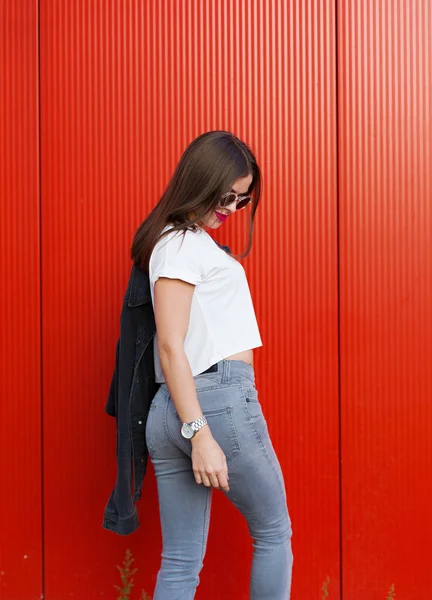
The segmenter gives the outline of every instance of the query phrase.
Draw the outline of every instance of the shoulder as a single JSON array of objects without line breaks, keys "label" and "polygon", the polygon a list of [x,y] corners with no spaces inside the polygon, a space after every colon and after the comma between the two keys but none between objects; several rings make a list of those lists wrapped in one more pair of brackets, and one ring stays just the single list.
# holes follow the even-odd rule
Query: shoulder
[{"label": "shoulder", "polygon": [[161,263],[182,262],[191,262],[199,264],[203,258],[207,253],[206,249],[208,242],[206,239],[207,235],[204,231],[200,229],[196,231],[188,230],[174,231],[170,231],[171,228],[167,227],[162,232],[163,236],[157,242],[153,250],[150,260],[150,266]]},{"label": "shoulder", "polygon": [[201,251],[205,245],[205,240],[206,234],[201,230],[194,231],[190,230],[185,230],[181,231],[173,231],[166,234],[159,240],[155,246],[155,252],[171,255],[178,253],[186,254]]},{"label": "shoulder", "polygon": [[202,237],[206,235],[202,230],[196,231],[171,231],[164,236],[157,242],[150,258],[149,269],[152,282],[156,281],[157,278],[164,277],[182,279],[196,285],[202,281],[205,261],[205,243]]}]

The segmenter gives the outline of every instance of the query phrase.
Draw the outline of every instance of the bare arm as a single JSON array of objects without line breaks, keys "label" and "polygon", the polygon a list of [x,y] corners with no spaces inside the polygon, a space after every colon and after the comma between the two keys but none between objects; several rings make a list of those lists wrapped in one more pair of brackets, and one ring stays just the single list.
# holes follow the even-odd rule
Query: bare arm
[{"label": "bare arm", "polygon": [[[161,277],[155,284],[155,295],[154,299],[156,324],[158,336],[158,349],[162,368],[169,392],[177,412],[182,422],[188,422],[193,421],[202,416],[202,411],[199,403],[194,380],[184,348],[184,343],[189,325],[191,305],[195,286],[180,280]],[[196,433],[192,440],[192,462],[196,481],[205,485],[223,489],[228,492],[226,457],[212,435],[209,427],[205,426]]]}]

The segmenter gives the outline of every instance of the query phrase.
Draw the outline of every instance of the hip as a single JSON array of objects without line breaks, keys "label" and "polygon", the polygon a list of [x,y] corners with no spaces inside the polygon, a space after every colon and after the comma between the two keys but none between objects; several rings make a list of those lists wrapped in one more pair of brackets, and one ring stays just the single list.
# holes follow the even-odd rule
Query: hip
[{"label": "hip", "polygon": [[[217,371],[198,375],[194,377],[198,399],[202,412],[206,416],[213,435],[224,451],[229,461],[243,448],[251,450],[250,444],[257,445],[263,449],[270,444],[267,426],[256,388],[254,370],[252,366],[242,361],[224,359],[217,364]],[[150,454],[154,455],[156,439],[162,440],[165,436],[173,443],[189,453],[190,443],[180,437],[181,423],[170,396],[166,384],[162,384],[152,403],[150,418],[152,433],[150,437]]]},{"label": "hip", "polygon": [[242,361],[248,364],[253,367],[254,363],[254,354],[252,349],[244,351],[243,351],[233,355],[226,357],[225,361],[226,360],[230,360]]}]

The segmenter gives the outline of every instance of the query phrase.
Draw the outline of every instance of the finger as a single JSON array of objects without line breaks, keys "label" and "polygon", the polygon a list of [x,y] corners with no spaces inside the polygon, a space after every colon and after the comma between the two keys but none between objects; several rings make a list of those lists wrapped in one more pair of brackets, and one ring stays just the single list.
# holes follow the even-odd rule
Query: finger
[{"label": "finger", "polygon": [[227,492],[229,491],[229,487],[227,475],[224,473],[220,473],[218,476],[219,484],[220,488],[225,492]]},{"label": "finger", "polygon": [[194,475],[196,483],[198,484],[202,484],[202,479],[200,474],[197,470],[196,473],[194,470]]},{"label": "finger", "polygon": [[218,488],[220,487],[219,480],[216,474],[211,474],[213,475],[209,475],[209,477],[212,487],[216,489],[220,489]]},{"label": "finger", "polygon": [[211,487],[211,483],[207,474],[203,473],[201,473],[201,476],[203,484],[207,487]]}]

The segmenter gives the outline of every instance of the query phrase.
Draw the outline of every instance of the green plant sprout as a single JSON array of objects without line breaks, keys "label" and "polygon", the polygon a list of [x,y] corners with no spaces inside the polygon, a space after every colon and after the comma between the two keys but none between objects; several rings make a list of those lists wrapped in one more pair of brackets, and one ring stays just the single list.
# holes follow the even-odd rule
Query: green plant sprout
[{"label": "green plant sprout", "polygon": [[[134,587],[134,582],[133,577],[137,571],[137,568],[132,569],[131,566],[135,559],[132,556],[131,550],[127,549],[124,561],[122,566],[117,566],[118,571],[119,569],[122,585],[123,586],[113,586],[120,592],[120,596],[117,597],[117,600],[131,600],[132,587]],[[141,596],[140,600],[152,600],[150,596],[148,596],[144,590],[141,590]]]},{"label": "green plant sprout", "polygon": [[[133,577],[137,571],[137,568],[131,568],[134,559],[131,552],[128,548],[122,566],[117,566],[121,578],[122,586],[114,586],[120,593],[116,600],[132,600],[131,596],[132,588],[134,585]],[[321,590],[322,594],[322,600],[324,600],[329,597],[329,587],[332,579],[328,576],[324,582],[323,582]],[[395,600],[396,597],[395,592],[395,585],[391,584],[386,600]],[[144,590],[141,590],[141,595],[140,600],[152,600],[150,596],[148,596]]]},{"label": "green plant sprout", "polygon": [[395,586],[393,583],[390,588],[388,593],[387,600],[395,600],[396,597],[395,592]]},{"label": "green plant sprout", "polygon": [[325,600],[329,595],[328,587],[329,587],[331,580],[329,576],[328,576],[326,580],[324,582],[321,589],[322,593],[322,600]]},{"label": "green plant sprout", "polygon": [[117,566],[118,571],[119,569],[122,585],[121,587],[116,585],[115,588],[120,592],[120,596],[117,597],[117,600],[129,600],[132,588],[134,586],[133,579],[133,575],[137,572],[137,568],[131,569],[131,566],[134,561],[131,551],[127,548],[125,558],[123,562],[123,566]]}]

